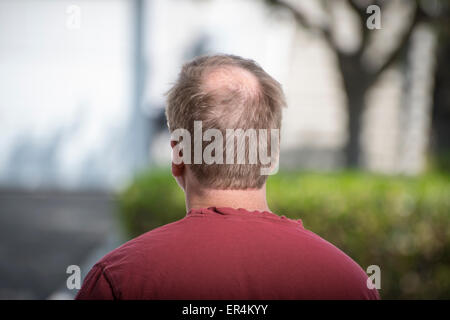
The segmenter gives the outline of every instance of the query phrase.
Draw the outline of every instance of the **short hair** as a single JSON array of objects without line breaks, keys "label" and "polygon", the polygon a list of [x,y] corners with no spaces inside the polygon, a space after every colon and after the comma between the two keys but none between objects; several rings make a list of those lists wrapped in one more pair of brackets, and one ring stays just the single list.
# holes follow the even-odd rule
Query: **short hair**
[{"label": "short hair", "polygon": [[[202,121],[203,130],[212,129],[218,129],[223,133],[228,129],[268,129],[267,152],[271,146],[270,129],[281,129],[282,109],[286,105],[285,97],[280,84],[267,73],[254,61],[233,55],[214,55],[199,57],[183,65],[180,73],[176,82],[167,94],[166,116],[170,133],[179,128],[188,130],[193,135],[194,121]],[[189,164],[196,179],[208,188],[217,189],[258,189],[262,187],[267,179],[267,175],[261,175],[262,163],[258,160],[257,164],[216,164]],[[246,157],[248,157],[248,148],[245,149]]]}]

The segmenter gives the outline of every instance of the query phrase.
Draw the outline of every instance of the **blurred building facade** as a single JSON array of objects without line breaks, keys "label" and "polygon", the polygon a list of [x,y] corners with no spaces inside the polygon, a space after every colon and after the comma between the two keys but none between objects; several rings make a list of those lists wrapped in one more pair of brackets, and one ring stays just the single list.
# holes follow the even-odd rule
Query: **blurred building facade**
[{"label": "blurred building facade", "polygon": [[100,188],[115,185],[129,176],[136,166],[137,158],[143,148],[138,142],[147,129],[137,123],[137,109],[134,89],[137,81],[134,70],[135,53],[134,25],[135,3],[121,0],[105,1],[35,1],[0,1],[0,84],[1,90],[0,185],[14,187]]},{"label": "blurred building facade", "polygon": [[[19,187],[103,188],[112,189],[119,187],[147,164],[167,164],[170,160],[170,152],[163,114],[164,94],[174,80],[182,63],[195,56],[210,53],[231,53],[254,59],[283,84],[288,100],[283,122],[281,167],[331,170],[342,166],[342,149],[347,139],[345,97],[334,54],[319,36],[298,26],[288,12],[276,10],[260,0],[139,0],[13,1],[4,0],[0,2],[0,149],[0,185]],[[387,71],[367,96],[369,107],[364,117],[363,143],[365,166],[371,170],[389,173],[419,173],[424,169],[429,133],[435,39],[431,31],[423,24],[415,30],[405,62]],[[351,48],[353,39],[351,19],[341,19],[342,38]],[[390,28],[383,26],[384,34],[386,47],[390,42]],[[396,16],[382,21],[388,25],[398,20]]]},{"label": "blurred building facade", "polygon": [[[275,10],[263,1],[201,1],[193,7],[192,1],[152,1],[155,19],[151,20],[149,30],[154,32],[150,58],[157,69],[156,79],[165,79],[149,89],[148,99],[163,105],[163,94],[190,53],[232,53],[252,58],[258,62],[283,85],[288,99],[288,107],[284,112],[281,151],[281,167],[292,168],[330,170],[342,167],[344,163],[342,154],[347,136],[347,123],[346,99],[335,56],[320,35],[297,25],[290,13]],[[364,166],[373,171],[393,174],[397,173],[418,174],[425,169],[429,143],[430,119],[433,89],[434,61],[436,38],[433,31],[423,23],[415,28],[403,63],[396,65],[385,72],[366,96],[368,108],[363,118],[362,139]],[[374,45],[367,59],[373,59],[375,65],[385,51],[389,50],[408,21],[408,6],[400,1],[394,1],[389,15],[383,16],[383,30],[373,30],[378,46]],[[337,11],[336,23],[336,40],[351,50],[358,36],[350,10],[342,9]],[[166,134],[156,138],[152,153],[158,163],[165,163],[170,160]],[[321,20],[320,13],[314,11],[314,5],[310,4],[309,14]],[[163,154],[159,153],[162,148],[168,151]],[[195,52],[196,46],[204,51]],[[184,25],[183,30],[179,31],[179,25]]]}]

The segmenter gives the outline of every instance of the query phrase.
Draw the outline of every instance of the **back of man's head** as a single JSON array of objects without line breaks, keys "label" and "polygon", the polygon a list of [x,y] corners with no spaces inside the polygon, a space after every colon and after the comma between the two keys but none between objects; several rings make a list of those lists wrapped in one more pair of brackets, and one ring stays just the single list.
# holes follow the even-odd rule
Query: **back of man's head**
[{"label": "back of man's head", "polygon": [[[282,114],[282,108],[286,105],[284,95],[279,83],[275,80],[253,61],[231,55],[215,55],[196,58],[183,66],[177,81],[168,93],[166,113],[169,129],[172,133],[175,129],[185,129],[194,135],[194,121],[201,121],[203,133],[209,129],[217,129],[226,137],[228,129],[241,129],[245,132],[252,130],[259,134],[258,151],[270,153],[273,142],[271,138],[271,130],[280,130]],[[236,161],[232,163],[190,164],[190,168],[199,182],[207,188],[216,189],[258,189],[262,187],[267,179],[267,175],[261,175],[261,168],[268,163],[262,163],[259,156],[256,164],[249,161],[251,150],[251,139],[248,135],[244,140],[234,139],[223,141],[223,149],[225,154],[230,153],[235,161],[240,146],[235,144],[235,141],[243,141],[245,152],[246,163]],[[267,136],[260,135],[261,129],[266,129]],[[202,147],[202,153],[206,146],[203,140]],[[261,138],[266,140],[261,144]],[[246,141],[249,146],[245,149]],[[193,142],[192,153],[195,149]]]}]

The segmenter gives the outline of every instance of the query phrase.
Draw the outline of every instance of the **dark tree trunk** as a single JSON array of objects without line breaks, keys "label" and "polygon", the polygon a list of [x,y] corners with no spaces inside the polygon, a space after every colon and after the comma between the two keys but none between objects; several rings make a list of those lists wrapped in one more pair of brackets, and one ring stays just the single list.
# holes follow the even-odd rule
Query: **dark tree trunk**
[{"label": "dark tree trunk", "polygon": [[440,46],[437,53],[437,65],[440,67],[436,69],[433,99],[432,123],[433,137],[432,142],[433,144],[433,150],[435,153],[450,156],[450,94],[449,90],[450,86],[450,75],[448,71],[450,68],[450,62],[448,58],[450,55],[450,34],[443,34],[440,38]]},{"label": "dark tree trunk", "polygon": [[369,86],[370,77],[364,70],[361,64],[357,62],[360,57],[353,55],[346,55],[338,54],[339,65],[343,78],[344,86],[347,98],[347,112],[348,116],[347,129],[347,141],[344,148],[345,166],[349,168],[359,168],[362,164],[362,148],[360,143],[362,115],[363,115],[365,108],[365,95]]},{"label": "dark tree trunk", "polygon": [[362,152],[360,143],[361,129],[361,119],[364,109],[364,92],[347,92],[348,97],[347,110],[348,117],[347,128],[347,141],[344,149],[345,155],[345,166],[349,168],[357,168],[361,166],[361,162],[362,158],[361,156]]}]

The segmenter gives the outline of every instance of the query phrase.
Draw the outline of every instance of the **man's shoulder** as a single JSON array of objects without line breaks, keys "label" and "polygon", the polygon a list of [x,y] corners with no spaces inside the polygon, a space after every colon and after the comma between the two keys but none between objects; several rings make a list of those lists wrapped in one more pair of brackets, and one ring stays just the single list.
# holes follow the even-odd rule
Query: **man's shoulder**
[{"label": "man's shoulder", "polygon": [[313,244],[311,250],[312,251],[317,251],[323,260],[329,263],[333,262],[335,266],[351,267],[358,275],[366,275],[360,266],[346,253],[337,246],[326,240],[320,236],[309,230],[304,229],[304,233],[310,237],[311,241],[309,245]]},{"label": "man's shoulder", "polygon": [[170,235],[174,229],[177,229],[184,222],[184,218],[174,222],[166,224],[146,232],[130,240],[108,253],[96,263],[97,266],[107,270],[114,271],[119,266],[124,266],[131,267],[135,264],[139,264],[144,259],[150,259],[154,256],[154,252],[165,252],[172,243]]}]

